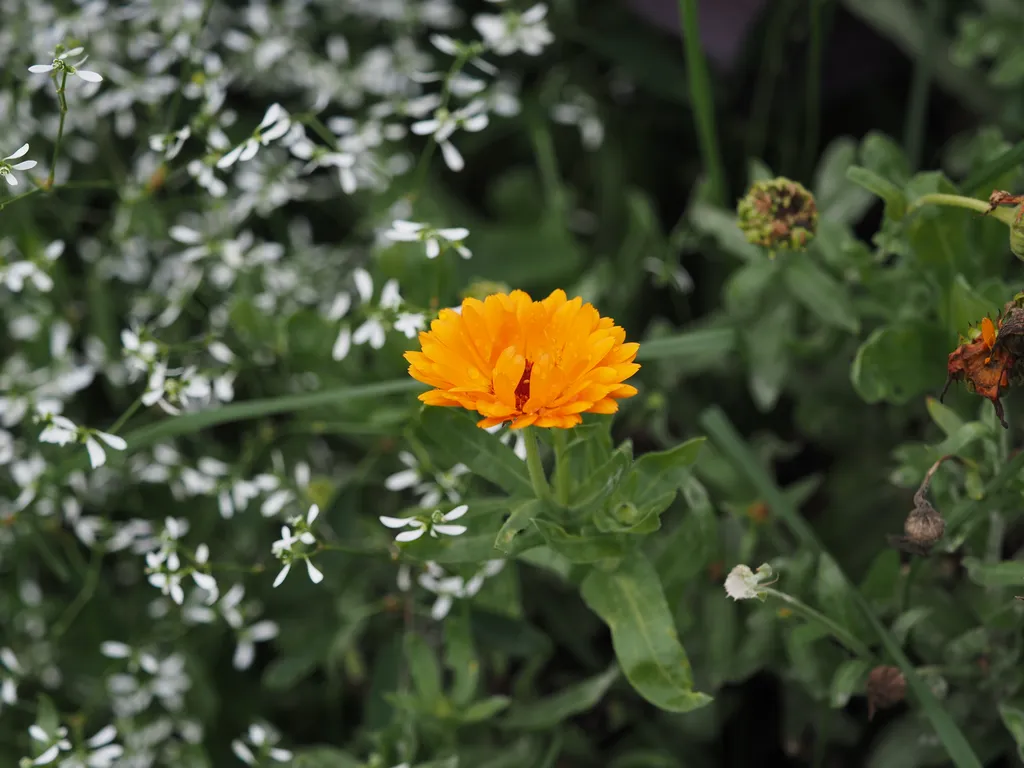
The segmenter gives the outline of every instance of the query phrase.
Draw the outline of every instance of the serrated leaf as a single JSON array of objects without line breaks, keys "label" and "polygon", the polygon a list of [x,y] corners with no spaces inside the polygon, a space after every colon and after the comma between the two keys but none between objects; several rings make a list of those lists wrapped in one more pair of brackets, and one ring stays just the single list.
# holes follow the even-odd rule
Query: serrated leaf
[{"label": "serrated leaf", "polygon": [[640,552],[635,552],[622,560],[614,572],[594,568],[583,582],[581,590],[584,601],[611,629],[613,646],[621,669],[631,684],[647,701],[664,710],[676,712],[687,712],[709,704],[712,698],[694,689],[689,660],[678,638],[671,614],[655,569]]},{"label": "serrated leaf", "polygon": [[519,730],[549,729],[571,716],[590,710],[598,703],[619,675],[618,667],[614,665],[603,673],[574,684],[555,694],[539,700],[518,705],[509,712],[500,724],[503,728]]}]

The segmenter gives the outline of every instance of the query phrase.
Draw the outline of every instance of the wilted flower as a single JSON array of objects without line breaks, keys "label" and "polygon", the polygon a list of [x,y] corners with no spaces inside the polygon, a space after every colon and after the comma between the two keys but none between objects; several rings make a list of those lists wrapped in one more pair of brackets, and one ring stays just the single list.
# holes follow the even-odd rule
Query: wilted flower
[{"label": "wilted flower", "polygon": [[903,700],[906,693],[906,680],[901,670],[895,666],[883,666],[874,667],[869,674],[866,687],[868,703],[868,719],[872,719],[877,709],[889,708]]},{"label": "wilted flower", "polygon": [[557,290],[541,301],[532,301],[529,295],[518,290],[508,294],[494,294],[482,301],[467,297],[458,312],[444,308],[427,333],[420,333],[421,351],[406,352],[410,376],[435,388],[418,396],[427,405],[458,406],[477,412],[483,417],[477,425],[485,428],[510,421],[512,430],[528,426],[569,428],[582,422],[581,413],[615,413],[618,409],[618,400],[637,394],[636,387],[622,383],[640,369],[633,361],[640,344],[625,342],[625,331],[580,298],[569,301],[563,290]]},{"label": "wilted flower", "polygon": [[770,249],[800,249],[806,246],[816,234],[818,214],[814,196],[799,183],[783,177],[756,182],[740,202],[737,209],[739,226],[751,243]]},{"label": "wilted flower", "polygon": [[734,567],[730,572],[725,581],[725,589],[728,596],[735,600],[756,599],[765,600],[767,595],[765,588],[772,576],[772,568],[767,564],[762,564],[755,573],[748,566],[740,564]]},{"label": "wilted flower", "polygon": [[997,345],[998,330],[990,318],[984,317],[978,329],[972,329],[967,338],[961,336],[960,344],[949,356],[947,370],[948,375],[945,387],[940,395],[940,402],[953,381],[966,381],[968,389],[990,400],[1003,427],[1008,428],[1000,399],[1002,391],[1010,386],[1014,359],[1005,345]]}]

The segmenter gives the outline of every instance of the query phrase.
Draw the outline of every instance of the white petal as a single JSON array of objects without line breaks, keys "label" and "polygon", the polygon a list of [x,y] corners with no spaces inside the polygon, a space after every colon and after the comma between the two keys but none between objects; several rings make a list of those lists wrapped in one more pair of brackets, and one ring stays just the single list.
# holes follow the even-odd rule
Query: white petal
[{"label": "white petal", "polygon": [[256,759],[249,747],[239,740],[234,740],[231,744],[232,750],[237,757],[243,762],[250,766],[256,764]]},{"label": "white petal", "polygon": [[116,738],[117,730],[115,726],[111,724],[104,727],[93,736],[86,741],[87,745],[94,748],[108,744]]},{"label": "white petal", "polygon": [[432,530],[444,535],[455,536],[461,535],[467,531],[467,527],[462,525],[450,525],[441,524],[433,526]]},{"label": "white petal", "polygon": [[450,241],[460,241],[466,238],[470,234],[468,229],[460,227],[455,227],[453,228],[446,228],[438,230],[438,232],[441,236]]},{"label": "white petal", "polygon": [[258,126],[259,130],[265,128],[287,116],[281,105],[277,103],[274,103],[269,106],[263,118]]},{"label": "white petal", "polygon": [[307,513],[306,520],[307,525],[311,525],[316,520],[318,516],[320,511],[318,505],[314,504],[310,506],[310,507]]},{"label": "white petal", "polygon": [[203,239],[201,233],[194,229],[183,225],[172,225],[168,231],[168,235],[174,240],[183,244],[195,245],[201,243]]},{"label": "white petal", "polygon": [[307,558],[306,561],[308,575],[311,582],[318,585],[324,579],[323,573],[314,566],[311,560]]},{"label": "white petal", "polygon": [[30,66],[28,70],[33,73],[44,73],[52,71],[54,67],[52,63],[50,64],[39,64]]},{"label": "white petal", "polygon": [[106,463],[106,454],[101,444],[90,435],[86,440],[86,446],[91,466],[95,468],[102,466]]},{"label": "white petal", "polygon": [[414,530],[401,532],[396,536],[395,540],[398,542],[410,542],[416,540],[422,536],[426,530],[425,527],[421,527]]},{"label": "white petal", "polygon": [[394,492],[403,490],[411,487],[417,483],[419,479],[419,474],[417,470],[413,469],[406,469],[391,475],[385,479],[385,485],[386,489]]},{"label": "white petal", "polygon": [[279,586],[285,579],[290,569],[290,564],[286,564],[281,570],[275,579],[272,586],[275,588]]},{"label": "white petal", "polygon": [[24,170],[28,170],[35,167],[37,165],[37,161],[33,160],[27,160],[22,162],[15,164],[11,166],[13,170],[23,171]]},{"label": "white petal", "polygon": [[362,302],[367,303],[372,299],[373,293],[373,281],[368,271],[363,268],[358,268],[353,271],[352,276],[358,293]]},{"label": "white petal", "polygon": [[14,152],[10,155],[3,159],[6,160],[10,160],[19,158],[23,156],[28,152],[29,148],[29,144],[25,143]]},{"label": "white petal", "polygon": [[75,74],[83,80],[89,82],[95,83],[102,82],[103,77],[97,73],[92,71],[76,69]]},{"label": "white petal", "polygon": [[445,141],[440,144],[443,158],[449,169],[455,172],[461,171],[465,165],[464,160],[459,152],[450,142]]},{"label": "white petal", "polygon": [[17,186],[18,184],[16,177],[9,173],[2,173],[3,176],[8,185],[13,186]]},{"label": "white petal", "polygon": [[443,595],[438,597],[431,609],[431,615],[434,620],[439,621],[446,617],[450,610],[453,600],[450,595]]},{"label": "white petal", "polygon": [[454,508],[449,512],[443,515],[442,518],[444,521],[449,522],[461,518],[468,510],[468,505],[463,504]]},{"label": "white petal", "polygon": [[332,358],[336,361],[342,361],[347,357],[351,349],[352,343],[352,334],[351,329],[347,326],[341,327],[341,329],[332,349]]},{"label": "white petal", "polygon": [[255,656],[255,647],[253,643],[248,641],[240,641],[235,650],[232,661],[233,667],[238,670],[244,670],[250,668]]},{"label": "white petal", "polygon": [[426,241],[425,250],[426,248],[426,255],[428,259],[435,259],[440,253],[440,243],[435,239],[431,238]]},{"label": "white petal", "polygon": [[422,525],[416,518],[398,518],[386,516],[381,516],[377,519],[384,525],[389,528],[394,529],[410,526]]},{"label": "white petal", "polygon": [[60,748],[57,744],[53,744],[31,763],[34,765],[45,765],[53,761],[60,754]]},{"label": "white petal", "polygon": [[34,724],[29,726],[29,734],[35,740],[44,742],[49,741],[49,737],[39,724]]},{"label": "white petal", "polygon": [[122,437],[104,432],[97,431],[95,435],[113,449],[122,451],[127,449],[127,442]]}]

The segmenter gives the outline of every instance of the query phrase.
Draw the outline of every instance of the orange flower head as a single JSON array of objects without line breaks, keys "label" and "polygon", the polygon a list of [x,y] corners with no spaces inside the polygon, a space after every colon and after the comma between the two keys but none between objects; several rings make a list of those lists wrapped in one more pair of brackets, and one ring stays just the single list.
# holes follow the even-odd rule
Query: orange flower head
[{"label": "orange flower head", "polygon": [[483,416],[477,425],[485,428],[511,421],[512,430],[530,426],[568,428],[580,423],[584,412],[611,414],[618,410],[617,400],[638,394],[635,387],[622,383],[640,369],[633,361],[640,344],[626,343],[624,330],[579,297],[569,301],[563,290],[557,290],[541,301],[534,301],[524,291],[516,290],[508,294],[495,293],[482,300],[466,297],[459,310],[443,309],[428,331],[419,333],[421,351],[406,352],[410,376],[434,388],[418,398],[428,405],[464,407]]}]

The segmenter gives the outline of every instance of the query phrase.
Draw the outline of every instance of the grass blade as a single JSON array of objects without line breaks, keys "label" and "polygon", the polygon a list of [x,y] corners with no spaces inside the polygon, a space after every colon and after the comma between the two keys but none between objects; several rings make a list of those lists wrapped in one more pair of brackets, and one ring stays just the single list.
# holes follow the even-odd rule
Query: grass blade
[{"label": "grass blade", "polygon": [[727,190],[725,172],[717,140],[711,79],[701,45],[697,6],[697,0],[679,0],[680,21],[686,59],[688,83],[692,101],[701,155],[710,182],[712,202],[725,206]]},{"label": "grass blade", "polygon": [[[790,529],[802,546],[821,556],[828,554],[812,528],[803,518],[745,444],[720,408],[712,407],[702,413],[699,421],[713,443],[750,482],[764,501]],[[886,652],[901,669],[921,708],[930,721],[956,768],[982,768],[982,764],[958,726],[919,676],[895,639],[876,617],[867,602],[845,574],[840,572],[853,598],[867,617]]]}]

